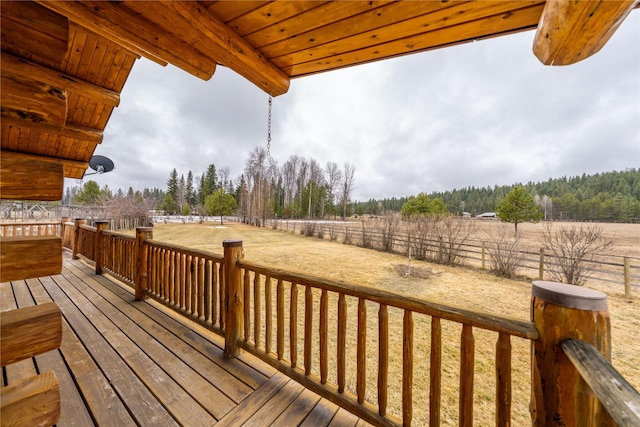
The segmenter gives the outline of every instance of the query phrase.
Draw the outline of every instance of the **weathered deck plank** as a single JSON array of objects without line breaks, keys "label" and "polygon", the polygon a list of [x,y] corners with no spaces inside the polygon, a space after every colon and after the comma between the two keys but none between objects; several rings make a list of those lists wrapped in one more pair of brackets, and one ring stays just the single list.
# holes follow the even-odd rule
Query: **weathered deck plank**
[{"label": "weathered deck plank", "polygon": [[248,354],[229,360],[223,358],[223,339],[199,326],[175,316],[164,307],[152,301],[134,302],[132,291],[106,276],[96,276],[85,263],[65,258],[63,272],[59,275],[0,284],[0,311],[50,302],[57,303],[63,314],[63,339],[60,349],[6,367],[4,380],[7,384],[40,371],[55,370],[61,384],[62,402],[60,426],[121,425],[222,425],[275,425],[354,426],[359,420]]}]

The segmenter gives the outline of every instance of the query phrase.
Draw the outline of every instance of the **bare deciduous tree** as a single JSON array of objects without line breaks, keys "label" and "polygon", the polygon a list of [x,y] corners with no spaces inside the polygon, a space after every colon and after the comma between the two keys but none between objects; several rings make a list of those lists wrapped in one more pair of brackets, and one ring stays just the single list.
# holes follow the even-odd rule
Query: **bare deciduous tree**
[{"label": "bare deciduous tree", "polygon": [[472,233],[472,228],[476,222],[466,220],[453,215],[446,215],[436,218],[433,224],[433,231],[438,243],[438,251],[435,258],[436,262],[448,265],[459,264],[459,258],[462,253],[462,247],[467,241]]},{"label": "bare deciduous tree", "polygon": [[602,253],[612,245],[613,241],[605,237],[603,228],[596,226],[575,226],[563,227],[556,231],[551,223],[544,225],[543,237],[545,249],[553,261],[547,264],[553,280],[582,287],[590,276],[588,266],[598,254]]},{"label": "bare deciduous tree", "polygon": [[490,271],[497,276],[501,277],[510,278],[515,277],[518,268],[521,264],[523,258],[519,249],[520,237],[520,233],[511,233],[511,229],[505,224],[501,224],[498,230],[497,234],[492,234],[489,239],[491,243],[487,244],[487,250],[489,257]]},{"label": "bare deciduous tree", "polygon": [[350,200],[351,194],[354,189],[353,185],[355,181],[355,166],[345,162],[341,186],[341,202],[343,210],[343,220],[347,215],[347,206]]}]

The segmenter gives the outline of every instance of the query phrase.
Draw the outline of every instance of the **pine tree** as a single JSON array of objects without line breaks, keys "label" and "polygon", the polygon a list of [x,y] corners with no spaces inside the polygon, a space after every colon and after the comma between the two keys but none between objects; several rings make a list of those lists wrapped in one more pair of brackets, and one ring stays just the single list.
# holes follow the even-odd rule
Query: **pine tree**
[{"label": "pine tree", "polygon": [[514,223],[516,234],[519,223],[526,222],[539,222],[542,217],[542,213],[539,207],[535,204],[533,196],[526,192],[525,188],[518,185],[513,188],[497,205],[496,210],[496,214],[503,222]]}]

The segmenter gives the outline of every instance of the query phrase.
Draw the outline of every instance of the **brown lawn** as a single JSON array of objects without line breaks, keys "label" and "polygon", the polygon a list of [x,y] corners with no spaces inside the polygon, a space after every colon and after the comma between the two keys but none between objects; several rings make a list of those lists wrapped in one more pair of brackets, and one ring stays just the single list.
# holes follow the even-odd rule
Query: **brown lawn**
[{"label": "brown lawn", "polygon": [[[404,277],[408,261],[405,257],[278,231],[232,223],[221,226],[214,224],[179,224],[155,225],[153,239],[222,253],[222,240],[239,239],[244,241],[245,259],[277,268],[360,284],[368,285],[462,307],[525,320],[529,320],[530,302],[530,282],[497,278],[484,271],[474,268],[444,266],[415,260],[411,262],[412,276]],[[626,300],[621,292],[608,292],[612,329],[613,364],[636,389],[640,389],[640,289],[634,288],[632,299]],[[474,329],[476,351],[474,410],[477,425],[493,425],[495,386],[494,361],[496,334]],[[442,410],[443,425],[457,425],[458,378],[459,372],[460,326],[449,322],[443,322],[443,387]],[[424,425],[428,415],[429,318],[415,316],[414,425]],[[513,338],[513,425],[529,425],[530,371],[529,342]],[[609,231],[616,241],[615,253],[636,255],[639,225],[611,225]],[[367,398],[375,402],[375,374],[377,363],[376,348],[373,332],[368,335],[368,357]],[[389,380],[390,394],[389,398],[390,412],[398,414],[400,399],[401,375],[391,375]],[[402,315],[390,310],[391,348],[400,348]],[[522,228],[525,235],[533,236],[542,231],[540,225],[524,224]],[[390,372],[400,372],[401,354],[392,354]],[[355,351],[347,350],[348,372],[355,372]],[[376,331],[376,307],[370,307],[368,327]],[[355,322],[349,321],[348,336],[351,340],[355,339]],[[355,302],[349,301],[349,319],[355,319]],[[352,374],[348,379],[348,387],[355,391],[355,383]],[[482,227],[495,227],[496,222],[483,221]],[[330,363],[330,372],[336,371]],[[305,300],[303,291],[299,298]]]}]

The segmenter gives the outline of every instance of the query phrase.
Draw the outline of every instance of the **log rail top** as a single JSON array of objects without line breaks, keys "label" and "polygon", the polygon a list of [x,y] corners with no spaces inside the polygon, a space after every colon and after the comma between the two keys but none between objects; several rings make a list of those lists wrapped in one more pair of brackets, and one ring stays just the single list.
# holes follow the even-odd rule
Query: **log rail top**
[{"label": "log rail top", "polygon": [[[544,64],[569,64],[577,62],[599,51],[632,10],[638,7],[638,0],[595,1],[575,2],[570,0],[486,1],[365,1],[343,2],[295,1],[131,1],[113,2],[91,1],[39,1],[2,2],[1,15],[2,37],[1,41],[2,103],[1,145],[3,153],[13,152],[61,164],[63,171],[49,170],[42,182],[60,182],[61,176],[81,179],[97,146],[103,139],[103,133],[114,108],[120,104],[120,93],[137,58],[144,57],[163,66],[170,63],[201,79],[210,80],[219,64],[230,68],[273,97],[288,92],[291,79],[361,64],[538,28],[532,51]],[[19,198],[43,200],[34,185],[20,184]],[[7,181],[14,173],[2,173],[2,187],[17,183]],[[48,167],[46,162],[35,166],[33,171]],[[50,193],[51,200],[59,200],[57,193]]]}]

